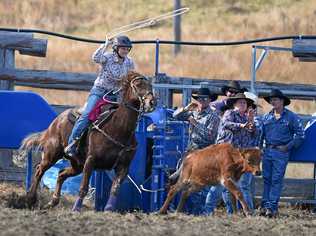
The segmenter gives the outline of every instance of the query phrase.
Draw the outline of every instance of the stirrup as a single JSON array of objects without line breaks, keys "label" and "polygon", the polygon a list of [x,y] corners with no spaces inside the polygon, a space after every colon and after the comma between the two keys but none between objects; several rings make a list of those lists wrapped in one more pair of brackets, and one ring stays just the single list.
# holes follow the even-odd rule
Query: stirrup
[{"label": "stirrup", "polygon": [[67,145],[64,150],[65,156],[66,159],[70,159],[74,157],[76,154],[76,146],[78,142],[79,139],[74,139],[69,145],[68,143],[68,147]]}]

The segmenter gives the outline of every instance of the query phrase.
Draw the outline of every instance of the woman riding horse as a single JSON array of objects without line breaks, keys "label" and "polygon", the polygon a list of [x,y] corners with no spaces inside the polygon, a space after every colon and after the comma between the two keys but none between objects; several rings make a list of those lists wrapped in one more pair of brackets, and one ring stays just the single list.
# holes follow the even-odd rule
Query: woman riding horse
[{"label": "woman riding horse", "polygon": [[[59,203],[62,184],[69,177],[77,175],[83,172],[83,176],[81,184],[78,198],[74,206],[73,210],[80,211],[83,199],[87,193],[91,174],[94,169],[114,169],[116,174],[112,184],[109,200],[106,205],[105,210],[113,210],[115,206],[116,198],[121,183],[128,173],[129,166],[134,156],[136,149],[135,129],[140,115],[144,112],[152,112],[156,104],[152,91],[152,87],[150,82],[147,78],[140,74],[135,72],[129,72],[122,80],[122,100],[118,107],[109,120],[98,125],[93,124],[91,128],[84,139],[85,144],[84,148],[80,148],[76,158],[70,160],[71,166],[60,171],[57,180],[56,188],[54,192],[53,197],[46,207],[54,207]],[[36,202],[36,193],[38,185],[45,171],[55,164],[58,160],[63,158],[64,154],[64,149],[67,145],[69,136],[73,128],[73,124],[69,121],[68,116],[71,110],[67,110],[56,118],[46,130],[40,133],[33,134],[25,139],[22,144],[21,149],[29,149],[36,145],[42,149],[42,160],[38,165],[29,191],[26,196],[27,206],[32,207]]]},{"label": "woman riding horse", "polygon": [[112,44],[113,52],[105,52],[109,44],[107,39],[105,44],[101,45],[94,53],[92,57],[93,61],[101,65],[100,73],[94,83],[94,85],[90,92],[85,108],[80,117],[76,122],[74,126],[68,141],[68,145],[65,149],[65,156],[67,159],[71,159],[75,157],[77,153],[77,147],[78,141],[80,137],[84,132],[89,125],[88,115],[92,110],[99,99],[100,100],[105,94],[119,89],[118,85],[121,78],[125,75],[130,71],[134,69],[134,64],[132,60],[127,56],[133,46],[130,40],[127,36],[120,36],[115,38]]}]

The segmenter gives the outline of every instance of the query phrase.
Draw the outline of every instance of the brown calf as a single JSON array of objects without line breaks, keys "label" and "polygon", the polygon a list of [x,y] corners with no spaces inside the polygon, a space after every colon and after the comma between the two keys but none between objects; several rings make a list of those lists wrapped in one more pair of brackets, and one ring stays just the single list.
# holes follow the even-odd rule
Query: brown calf
[{"label": "brown calf", "polygon": [[230,144],[224,143],[209,146],[203,149],[194,151],[188,154],[184,161],[182,170],[177,183],[171,186],[166,199],[159,213],[163,214],[167,213],[167,209],[169,204],[176,194],[180,191],[182,192],[179,204],[177,208],[177,212],[181,211],[186,200],[191,193],[199,190],[208,185],[212,185],[223,184],[233,195],[236,199],[240,201],[244,212],[247,216],[249,213],[249,209],[243,198],[243,195],[235,185],[234,182],[239,180],[242,174],[246,172],[251,172],[256,175],[260,175],[261,171],[260,170],[261,152],[259,148],[239,149],[235,148]]}]

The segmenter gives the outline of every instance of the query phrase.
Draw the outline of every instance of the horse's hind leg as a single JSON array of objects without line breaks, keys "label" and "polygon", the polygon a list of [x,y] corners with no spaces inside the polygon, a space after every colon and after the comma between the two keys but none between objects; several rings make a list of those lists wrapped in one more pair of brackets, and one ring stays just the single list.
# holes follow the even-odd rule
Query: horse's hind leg
[{"label": "horse's hind leg", "polygon": [[75,176],[79,174],[82,170],[78,167],[73,167],[73,166],[64,169],[60,171],[58,175],[56,187],[51,200],[45,207],[46,208],[52,208],[59,204],[60,199],[61,191],[62,186],[65,180],[69,177]]},{"label": "horse's hind leg", "polygon": [[46,170],[48,170],[51,166],[55,164],[57,160],[52,159],[48,158],[48,154],[43,153],[41,162],[36,166],[36,170],[34,175],[30,189],[27,193],[26,196],[26,203],[29,208],[33,207],[37,200],[37,189],[42,177]]},{"label": "horse's hind leg", "polygon": [[94,167],[94,160],[93,156],[89,155],[84,165],[83,171],[83,175],[81,183],[79,192],[79,196],[76,201],[72,209],[73,211],[77,211],[80,212],[82,207],[83,200],[87,193],[88,192],[89,184],[90,177],[92,173],[92,171]]}]

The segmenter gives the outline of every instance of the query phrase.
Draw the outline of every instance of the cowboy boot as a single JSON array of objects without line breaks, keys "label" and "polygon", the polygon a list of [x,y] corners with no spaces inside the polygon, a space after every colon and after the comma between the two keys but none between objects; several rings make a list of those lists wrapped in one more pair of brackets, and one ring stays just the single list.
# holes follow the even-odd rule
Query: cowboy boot
[{"label": "cowboy boot", "polygon": [[74,139],[70,144],[67,145],[69,146],[65,147],[64,151],[65,155],[64,154],[65,159],[69,160],[73,159],[73,157],[77,155],[77,147],[79,142],[79,138]]}]

